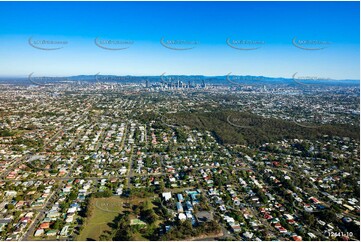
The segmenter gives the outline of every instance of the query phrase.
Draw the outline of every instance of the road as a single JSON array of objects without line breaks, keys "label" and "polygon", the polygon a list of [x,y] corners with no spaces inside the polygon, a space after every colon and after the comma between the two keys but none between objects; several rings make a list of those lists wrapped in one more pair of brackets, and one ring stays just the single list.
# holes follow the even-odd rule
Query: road
[{"label": "road", "polygon": [[127,189],[129,190],[131,185],[131,181],[130,183],[132,176],[133,178],[133,158],[132,160],[134,146],[132,146],[131,149],[129,160],[129,168],[128,173],[126,178],[127,180]]},{"label": "road", "polygon": [[[227,238],[227,237],[232,239],[233,240],[237,240],[237,238],[236,238],[232,235],[230,233],[224,226],[223,223],[223,221],[219,221],[219,224],[221,228],[223,235],[221,238]],[[220,217],[219,215],[220,214],[215,211],[213,206],[212,205],[211,200],[210,202],[209,198],[206,193],[200,185],[201,188],[200,189],[201,192],[204,196],[207,201],[207,205],[208,203],[210,206],[210,212],[213,216],[217,214]],[[219,218],[220,220],[222,219],[220,218]]]},{"label": "road", "polygon": [[[45,204],[42,209],[38,210],[37,209],[38,213],[37,215],[33,220],[31,224],[28,229],[21,238],[20,241],[25,240],[29,240],[29,237],[33,235],[37,226],[40,221],[44,219],[45,216],[47,211],[51,208],[57,196],[63,187],[63,181],[69,180],[72,173],[74,167],[77,163],[76,159],[75,162],[72,164],[65,177],[64,177],[60,180],[60,184],[58,184],[58,188],[52,193]],[[40,179],[35,179],[38,180]]]},{"label": "road", "polygon": [[29,159],[32,155],[27,155],[20,157],[9,167],[1,174],[1,178],[4,179],[8,176],[10,172],[14,171],[14,169],[18,167],[20,164],[21,163],[25,160]]}]

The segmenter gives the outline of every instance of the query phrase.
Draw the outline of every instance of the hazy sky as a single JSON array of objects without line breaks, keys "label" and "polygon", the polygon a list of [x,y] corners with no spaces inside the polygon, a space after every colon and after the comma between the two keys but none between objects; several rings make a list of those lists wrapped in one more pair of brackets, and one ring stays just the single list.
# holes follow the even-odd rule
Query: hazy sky
[{"label": "hazy sky", "polygon": [[[145,75],[178,74],[225,75],[230,72],[242,75],[260,75],[274,77],[290,77],[296,72],[301,76],[314,76],[338,79],[359,79],[360,49],[359,2],[164,2],[0,2],[0,76],[26,76],[30,74],[59,76],[89,74]],[[41,40],[66,42],[58,44],[42,44]],[[113,44],[105,44],[103,40],[112,40]],[[232,48],[226,43],[227,39],[236,48]],[[122,50],[109,50],[109,48],[127,48]],[[97,43],[105,48],[101,48],[94,43],[97,36]],[[163,38],[163,44],[171,48],[165,47],[159,42]],[[301,49],[292,44],[292,39]],[[56,50],[42,50],[61,47]],[[319,41],[315,45],[309,41]],[[185,50],[174,49],[192,48]],[[247,48],[252,50],[239,50]]]}]

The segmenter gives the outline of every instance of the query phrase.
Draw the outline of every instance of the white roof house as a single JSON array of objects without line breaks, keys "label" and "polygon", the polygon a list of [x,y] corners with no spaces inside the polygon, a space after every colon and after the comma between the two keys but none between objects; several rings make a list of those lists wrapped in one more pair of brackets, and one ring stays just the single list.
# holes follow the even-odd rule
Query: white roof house
[{"label": "white roof house", "polygon": [[179,213],[178,217],[180,221],[181,220],[186,220],[187,218],[185,214],[183,213]]},{"label": "white roof house", "polygon": [[38,237],[36,236],[40,236],[44,234],[44,229],[40,229],[36,230],[36,231],[34,235],[34,236]]},{"label": "white roof house", "polygon": [[171,192],[166,192],[162,193],[162,196],[166,202],[167,201],[170,200],[172,196]]}]

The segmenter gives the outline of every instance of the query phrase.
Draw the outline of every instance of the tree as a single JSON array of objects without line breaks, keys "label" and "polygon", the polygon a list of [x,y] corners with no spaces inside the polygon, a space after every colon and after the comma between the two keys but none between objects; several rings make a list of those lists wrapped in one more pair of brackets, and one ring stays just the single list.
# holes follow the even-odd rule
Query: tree
[{"label": "tree", "polygon": [[75,200],[77,197],[77,193],[73,191],[69,194],[69,200]]},{"label": "tree", "polygon": [[130,225],[129,213],[126,213],[122,215],[117,225],[117,230],[115,236],[111,239],[118,241],[122,241],[126,240],[131,241],[129,240],[134,240],[134,235],[132,229]]},{"label": "tree", "polygon": [[6,205],[7,209],[11,210],[15,208],[16,207],[12,204],[8,204]]},{"label": "tree", "polygon": [[62,222],[60,220],[56,220],[52,225],[52,228],[56,230],[59,230],[62,226]]}]

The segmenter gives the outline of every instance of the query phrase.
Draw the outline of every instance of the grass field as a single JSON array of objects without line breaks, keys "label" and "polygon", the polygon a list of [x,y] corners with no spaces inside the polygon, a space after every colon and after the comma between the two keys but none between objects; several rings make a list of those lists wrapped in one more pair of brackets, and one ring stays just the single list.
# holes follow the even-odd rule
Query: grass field
[{"label": "grass field", "polygon": [[[106,230],[110,230],[110,228],[107,224],[113,221],[116,216],[123,211],[122,205],[124,201],[118,197],[111,197],[109,198],[93,198],[93,202],[94,206],[91,208],[93,209],[91,217],[87,218],[87,223],[84,227],[80,234],[77,238],[77,240],[81,240],[83,241],[91,239],[95,240],[99,240],[99,236]],[[106,210],[112,211],[107,213]],[[107,204],[110,204],[109,209]]]},{"label": "grass field", "polygon": [[[108,198],[92,198],[91,202],[95,205],[91,207],[93,209],[91,217],[87,218],[87,222],[80,234],[76,239],[81,241],[92,240],[99,240],[99,236],[106,230],[111,230],[107,223],[111,223],[118,214],[130,209],[123,208],[123,203],[138,204],[147,200],[151,202],[152,198],[140,198],[126,199],[118,197],[110,197]],[[139,240],[145,240],[140,236]]]}]

